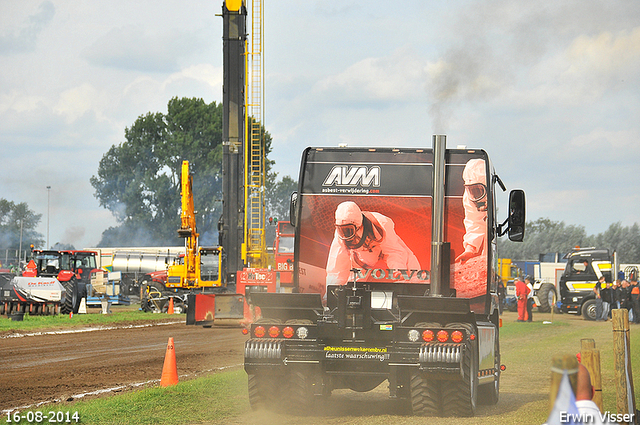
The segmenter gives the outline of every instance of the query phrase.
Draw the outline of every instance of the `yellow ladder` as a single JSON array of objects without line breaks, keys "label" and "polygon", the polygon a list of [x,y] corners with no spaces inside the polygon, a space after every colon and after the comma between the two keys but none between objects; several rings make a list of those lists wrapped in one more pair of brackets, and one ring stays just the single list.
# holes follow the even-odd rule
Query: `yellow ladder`
[{"label": "yellow ladder", "polygon": [[262,71],[263,60],[262,55],[263,28],[262,17],[263,0],[252,0],[251,11],[251,19],[252,23],[250,56],[251,60],[250,91],[250,99],[247,105],[247,112],[249,116],[246,121],[249,126],[248,133],[249,149],[245,150],[247,157],[246,167],[247,177],[247,202],[246,206],[247,238],[247,258],[249,267],[266,267],[266,254],[264,206],[265,158],[262,129],[263,123],[262,98],[263,94]]}]

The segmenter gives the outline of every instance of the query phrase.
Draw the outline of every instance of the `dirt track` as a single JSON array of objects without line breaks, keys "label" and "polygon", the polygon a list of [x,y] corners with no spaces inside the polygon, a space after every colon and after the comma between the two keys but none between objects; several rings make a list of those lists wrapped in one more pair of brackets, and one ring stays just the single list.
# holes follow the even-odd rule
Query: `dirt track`
[{"label": "dirt track", "polygon": [[57,335],[42,335],[0,339],[0,411],[43,402],[69,398],[73,396],[99,390],[158,380],[161,376],[165,353],[169,336],[174,338],[178,372],[181,379],[189,379],[216,369],[243,364],[243,345],[246,338],[238,327],[216,327],[205,329],[199,326],[187,326],[182,322],[178,324],[168,324],[137,328],[118,329]]}]

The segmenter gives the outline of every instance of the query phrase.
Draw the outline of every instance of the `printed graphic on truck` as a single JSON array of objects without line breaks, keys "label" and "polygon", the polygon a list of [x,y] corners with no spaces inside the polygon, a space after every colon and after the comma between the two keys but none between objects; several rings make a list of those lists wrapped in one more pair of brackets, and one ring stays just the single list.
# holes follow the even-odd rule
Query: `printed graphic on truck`
[{"label": "printed graphic on truck", "polygon": [[[355,280],[363,282],[429,283],[431,266],[432,152],[397,152],[382,150],[375,152],[341,151],[337,150],[308,150],[303,158],[301,181],[305,184],[299,196],[300,208],[296,256],[298,291],[324,294],[327,285],[342,285]],[[487,237],[492,211],[488,211],[486,175],[490,176],[485,151],[448,151],[446,170],[445,219],[444,240],[451,242],[451,287],[459,298],[470,298],[476,313],[484,312],[489,262],[487,251]]]}]

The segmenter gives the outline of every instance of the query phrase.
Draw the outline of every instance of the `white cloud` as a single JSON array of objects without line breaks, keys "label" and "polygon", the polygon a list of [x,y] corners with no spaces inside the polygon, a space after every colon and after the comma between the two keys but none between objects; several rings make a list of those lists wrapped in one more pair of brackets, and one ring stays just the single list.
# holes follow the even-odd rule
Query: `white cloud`
[{"label": "white cloud", "polygon": [[97,66],[154,73],[159,72],[176,72],[180,70],[178,59],[188,54],[195,48],[199,48],[201,41],[191,34],[176,30],[168,29],[156,34],[148,34],[142,25],[128,25],[123,27],[113,28],[90,46],[83,50],[82,56],[92,64]]},{"label": "white cloud", "polygon": [[88,83],[85,83],[81,85],[65,91],[61,93],[58,103],[54,106],[53,111],[56,113],[65,117],[67,123],[71,123],[86,113],[90,111],[96,112],[96,103],[100,94],[95,88]]},{"label": "white cloud", "polygon": [[[29,52],[35,50],[37,41],[44,28],[50,24],[55,14],[55,7],[53,3],[47,0],[40,3],[37,12],[30,14],[26,19],[19,21],[8,22],[2,25],[3,30],[0,34],[0,55],[17,54]],[[6,11],[7,5],[3,4],[3,11]]]},{"label": "white cloud", "polygon": [[388,56],[366,58],[351,65],[338,74],[329,76],[317,83],[313,89],[314,95],[321,95],[328,103],[351,103],[362,104],[374,102],[394,102],[411,100],[420,97],[424,83],[425,63],[415,56],[409,48],[397,50]]}]

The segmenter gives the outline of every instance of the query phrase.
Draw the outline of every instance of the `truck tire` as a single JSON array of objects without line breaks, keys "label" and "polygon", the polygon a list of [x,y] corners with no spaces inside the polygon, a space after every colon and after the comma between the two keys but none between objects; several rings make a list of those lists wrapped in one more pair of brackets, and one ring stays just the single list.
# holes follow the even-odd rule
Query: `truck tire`
[{"label": "truck tire", "polygon": [[413,414],[417,416],[436,416],[440,415],[441,397],[441,393],[440,382],[436,380],[427,379],[424,373],[417,370],[411,372],[410,383],[410,399]]},{"label": "truck tire", "polygon": [[143,286],[141,291],[143,295],[141,298],[141,307],[143,311],[148,312],[162,312],[164,305],[169,299],[164,295],[166,289],[163,284],[154,283]]},{"label": "truck tire", "polygon": [[248,387],[249,401],[250,405],[253,410],[264,409],[276,410],[276,404],[280,398],[280,391],[282,384],[280,377],[276,375],[256,374],[248,374]]},{"label": "truck tire", "polygon": [[60,282],[65,289],[65,294],[64,303],[61,304],[61,314],[77,313],[79,305],[80,300],[78,292],[78,287],[76,279],[74,277],[68,281],[64,282]]},{"label": "truck tire", "polygon": [[288,378],[288,385],[287,396],[290,400],[291,407],[293,408],[293,413],[302,416],[311,415],[314,411],[314,394],[313,387],[314,381],[312,372],[306,368],[291,368]]},{"label": "truck tire", "polygon": [[581,313],[586,320],[590,320],[595,321],[596,319],[596,300],[594,299],[589,299],[583,303],[581,310]]},{"label": "truck tire", "polygon": [[513,312],[517,312],[517,299],[514,297],[510,297],[505,300],[505,305],[508,311]]},{"label": "truck tire", "polygon": [[462,366],[463,370],[463,378],[460,380],[451,381],[443,383],[441,387],[442,391],[442,412],[448,415],[471,417],[475,415],[477,403],[478,387],[478,369],[476,349],[473,345],[464,350],[464,358]]},{"label": "truck tire", "polygon": [[540,303],[538,306],[538,311],[544,313],[550,312],[554,305],[554,301],[556,294],[554,285],[550,283],[543,283],[537,293],[538,298]]}]

